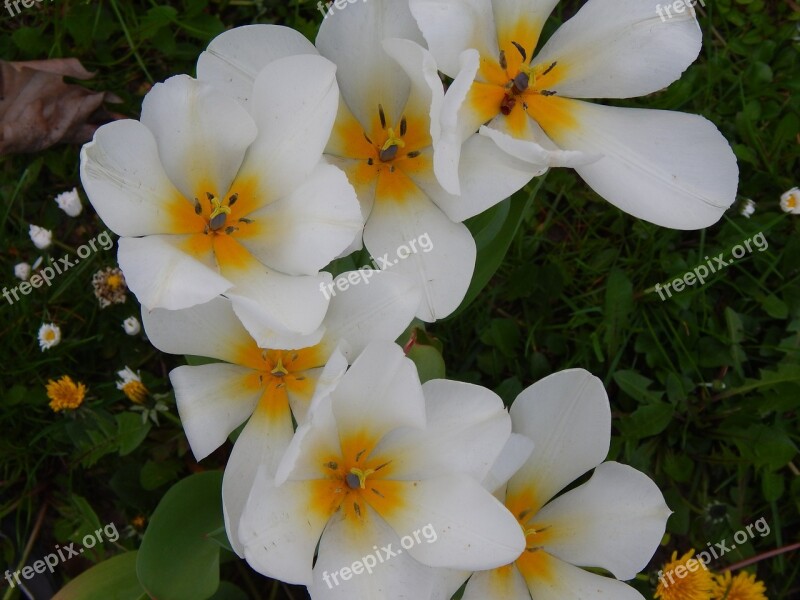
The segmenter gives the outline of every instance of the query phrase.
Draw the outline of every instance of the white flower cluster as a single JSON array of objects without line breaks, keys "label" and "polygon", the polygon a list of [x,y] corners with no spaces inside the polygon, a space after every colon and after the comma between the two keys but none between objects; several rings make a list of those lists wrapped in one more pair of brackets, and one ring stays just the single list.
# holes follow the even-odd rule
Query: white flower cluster
[{"label": "white flower cluster", "polygon": [[[197,461],[211,454],[244,422],[224,472],[223,499],[227,535],[235,551],[264,575],[308,587],[313,599],[447,599],[471,576],[463,598],[642,598],[623,582],[645,567],[663,535],[669,510],[652,480],[632,468],[604,460],[609,450],[611,419],[608,399],[599,380],[581,369],[556,373],[523,391],[508,412],[497,395],[481,387],[439,379],[421,385],[415,366],[394,342],[415,317],[429,323],[452,314],[466,296],[476,262],[476,243],[463,221],[497,205],[551,167],[570,166],[598,193],[623,211],[666,227],[694,229],[715,223],[735,199],[739,173],[732,150],[715,126],[701,116],[591,104],[583,98],[630,98],[661,90],[677,79],[699,53],[702,35],[693,14],[658,23],[652,0],[620,0],[611,11],[606,0],[590,0],[535,54],[544,21],[558,0],[371,0],[328,15],[313,45],[295,30],[271,25],[250,25],[222,33],[199,58],[196,78],[180,74],[154,86],[143,102],[141,120],[120,120],[101,127],[81,153],[81,179],[88,198],[106,225],[120,237],[118,258],[126,284],[143,306],[142,323],[150,341],[163,352],[213,358],[213,364],[177,367],[170,375],[183,425]],[[399,246],[425,235],[432,247],[335,294],[321,294],[333,281],[325,266],[365,246],[372,256],[394,256]],[[353,577],[356,564],[430,525],[436,541],[392,552],[390,561]],[[560,491],[593,469],[589,480],[560,496]],[[139,334],[138,320],[122,324],[129,335]],[[579,566],[600,567],[617,578],[602,576]],[[79,211],[77,195],[62,202]],[[445,92],[441,73],[454,80]]]}]

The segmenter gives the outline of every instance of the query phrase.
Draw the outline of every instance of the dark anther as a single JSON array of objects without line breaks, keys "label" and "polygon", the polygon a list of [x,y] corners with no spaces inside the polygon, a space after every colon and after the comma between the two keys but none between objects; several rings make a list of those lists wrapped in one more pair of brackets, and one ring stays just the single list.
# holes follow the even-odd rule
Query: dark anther
[{"label": "dark anther", "polygon": [[407,131],[407,121],[405,117],[404,116],[401,120],[400,129],[400,133],[401,137],[405,136]]},{"label": "dark anther", "polygon": [[251,219],[245,218],[239,218],[238,221],[245,224],[251,224],[253,221]]},{"label": "dark anther", "polygon": [[324,465],[324,466],[332,470],[336,470],[338,469],[338,465],[336,462],[332,461],[329,462]]},{"label": "dark anther", "polygon": [[361,518],[361,511],[360,506],[358,503],[354,503],[354,510],[359,518],[360,516]]},{"label": "dark anther", "polygon": [[366,133],[367,132],[364,132],[364,136],[366,140],[369,144],[373,144],[372,140],[369,137]]},{"label": "dark anther", "polygon": [[229,235],[233,233],[234,231],[238,231],[238,228],[233,226],[229,226],[225,229],[225,233]]},{"label": "dark anther", "polygon": [[230,196],[228,204],[229,207],[234,205],[238,199],[238,193],[234,193],[234,194]]},{"label": "dark anther", "polygon": [[356,462],[358,462],[362,456],[366,451],[366,449],[365,449],[358,452],[355,458]]},{"label": "dark anther", "polygon": [[557,94],[557,91],[542,90],[540,93],[543,96],[552,96]]},{"label": "dark anther", "polygon": [[386,119],[383,107],[379,103],[379,116],[382,128],[386,130]]},{"label": "dark anther", "polygon": [[200,203],[198,199],[196,197],[195,199],[195,207],[194,209],[196,214],[199,215],[202,213],[202,208]]},{"label": "dark anther", "polygon": [[368,165],[372,166],[374,164],[374,160],[372,158],[368,158],[368,162],[367,160]]},{"label": "dark anther", "polygon": [[420,151],[414,151],[407,154],[407,157],[412,159],[417,157],[420,155]]},{"label": "dark anther", "polygon": [[507,59],[504,51],[502,49],[500,52],[500,58],[499,63],[502,69],[507,69]]},{"label": "dark anther", "polygon": [[557,65],[557,61],[554,61],[542,74],[542,76],[546,75],[553,70],[553,68]]},{"label": "dark anther", "polygon": [[527,60],[527,53],[525,49],[518,43],[514,41],[510,42],[514,45],[521,55],[524,62]]},{"label": "dark anther", "polygon": [[209,192],[206,192],[207,198],[210,201],[214,199],[215,197],[214,195]]}]

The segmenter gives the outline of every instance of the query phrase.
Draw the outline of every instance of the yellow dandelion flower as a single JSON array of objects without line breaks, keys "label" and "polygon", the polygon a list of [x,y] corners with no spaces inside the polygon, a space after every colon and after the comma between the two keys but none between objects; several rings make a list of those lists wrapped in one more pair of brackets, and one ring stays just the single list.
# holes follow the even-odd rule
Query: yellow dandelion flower
[{"label": "yellow dandelion flower", "polygon": [[764,583],[756,580],[755,575],[745,572],[741,572],[737,575],[734,578],[729,570],[723,573],[714,576],[714,585],[712,594],[712,600],[767,600],[766,589]]},{"label": "yellow dandelion flower", "polygon": [[673,552],[671,559],[658,574],[659,582],[654,598],[664,600],[711,600],[711,592],[713,585],[712,576],[702,561],[694,558],[694,549],[679,558],[677,556],[677,552]]},{"label": "yellow dandelion flower", "polygon": [[50,400],[49,406],[55,412],[59,412],[65,410],[73,410],[79,407],[83,402],[87,389],[85,385],[81,383],[75,383],[69,376],[64,375],[57,381],[49,380],[46,386],[47,395]]},{"label": "yellow dandelion flower", "polygon": [[127,366],[116,374],[121,378],[116,384],[118,389],[122,391],[134,404],[143,404],[150,392],[142,382],[140,376]]}]

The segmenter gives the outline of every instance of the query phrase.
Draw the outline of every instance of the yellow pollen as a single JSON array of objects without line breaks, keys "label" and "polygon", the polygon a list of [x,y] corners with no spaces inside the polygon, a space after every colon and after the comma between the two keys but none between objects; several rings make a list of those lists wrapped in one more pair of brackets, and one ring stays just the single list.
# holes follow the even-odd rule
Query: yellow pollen
[{"label": "yellow pollen", "polygon": [[366,478],[370,475],[376,471],[373,469],[367,469],[363,470],[356,468],[351,468],[350,473],[354,475],[358,478],[359,485],[361,489],[366,489],[365,486]]},{"label": "yellow pollen", "polygon": [[741,572],[734,578],[729,570],[719,575],[714,576],[713,600],[767,600],[766,589],[764,583],[756,580],[755,575],[745,572]]},{"label": "yellow pollen", "polygon": [[796,207],[797,205],[797,200],[794,196],[790,196],[788,200],[787,201],[787,206],[792,209]]},{"label": "yellow pollen", "polygon": [[106,283],[110,288],[115,289],[121,286],[123,282],[121,277],[116,274],[112,274],[107,278]]},{"label": "yellow pollen", "polygon": [[693,559],[694,549],[679,558],[677,556],[677,552],[673,552],[671,559],[658,574],[659,581],[654,598],[662,600],[711,600],[712,576],[705,566],[698,559]]},{"label": "yellow pollen", "polygon": [[134,404],[142,404],[145,400],[149,392],[146,387],[141,381],[131,380],[122,387],[123,392]]},{"label": "yellow pollen", "polygon": [[44,332],[44,337],[47,341],[51,341],[55,339],[55,332],[51,329],[49,329]]},{"label": "yellow pollen", "polygon": [[85,385],[81,383],[75,383],[69,376],[64,375],[57,381],[49,380],[46,386],[47,395],[50,400],[49,406],[55,412],[75,409],[81,405],[84,399],[87,389]]},{"label": "yellow pollen", "polygon": [[392,128],[388,128],[388,138],[380,150],[384,151],[388,150],[392,146],[396,146],[400,148],[405,148],[405,142],[401,138],[396,136],[394,131]]}]

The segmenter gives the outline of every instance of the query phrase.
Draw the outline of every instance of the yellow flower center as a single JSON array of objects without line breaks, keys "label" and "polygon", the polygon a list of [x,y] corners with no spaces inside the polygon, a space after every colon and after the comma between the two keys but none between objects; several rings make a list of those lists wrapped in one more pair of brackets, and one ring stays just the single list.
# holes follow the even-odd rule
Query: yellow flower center
[{"label": "yellow flower center", "polygon": [[714,577],[713,600],[767,600],[766,589],[764,583],[756,580],[755,575],[745,572],[741,572],[734,578],[729,570],[725,572]]},{"label": "yellow flower center", "polygon": [[793,209],[797,206],[797,198],[794,196],[790,196],[786,203],[788,208]]},{"label": "yellow flower center", "polygon": [[136,404],[142,404],[146,399],[149,392],[145,385],[141,381],[135,380],[131,380],[123,385],[122,390],[129,400]]},{"label": "yellow flower center", "polygon": [[122,277],[117,274],[112,274],[107,278],[106,282],[107,286],[113,289],[119,288],[123,283]]},{"label": "yellow flower center", "polygon": [[49,406],[55,412],[59,412],[65,410],[74,410],[82,404],[87,390],[85,385],[81,383],[76,383],[68,376],[64,375],[57,381],[49,380],[46,387],[47,395],[50,400]]},{"label": "yellow flower center", "polygon": [[49,329],[44,332],[43,338],[44,337],[46,341],[52,341],[56,338],[55,331],[51,329]]}]

